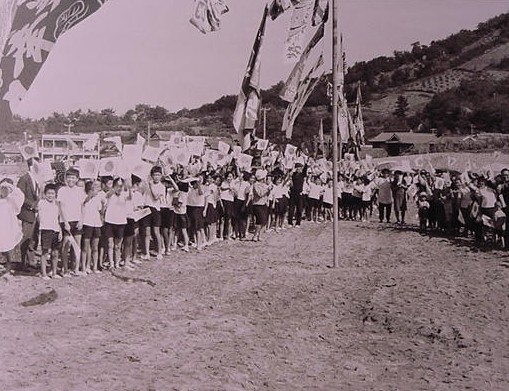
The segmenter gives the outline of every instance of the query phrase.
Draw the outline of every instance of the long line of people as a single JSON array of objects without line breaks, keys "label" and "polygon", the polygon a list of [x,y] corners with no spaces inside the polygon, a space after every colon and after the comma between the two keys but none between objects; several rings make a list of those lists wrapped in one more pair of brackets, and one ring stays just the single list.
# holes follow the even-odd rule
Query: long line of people
[{"label": "long line of people", "polygon": [[[13,270],[13,261],[21,269],[37,264],[34,254],[40,246],[39,266],[41,278],[54,278],[100,272],[105,269],[133,269],[136,265],[154,258],[159,260],[175,251],[201,251],[219,241],[244,240],[260,241],[263,232],[278,233],[290,226],[299,227],[304,220],[320,224],[333,218],[333,182],[329,171],[308,165],[309,161],[303,164],[297,161],[290,170],[279,163],[254,170],[241,171],[234,163],[215,169],[204,167],[193,172],[181,166],[170,172],[155,164],[147,178],[130,175],[126,178],[103,177],[85,180],[75,168],[67,169],[63,187],[51,182],[41,187],[31,170],[19,180],[17,186],[7,179],[0,181],[0,213],[5,224],[0,227],[0,250],[5,256],[7,270]],[[408,206],[413,203],[417,207],[421,232],[438,231],[450,235],[473,235],[478,242],[490,240],[503,246],[508,245],[505,223],[509,202],[509,168],[491,179],[473,173],[453,174],[443,171],[432,173],[424,170],[407,172],[375,169],[362,172],[342,172],[338,179],[339,219],[368,221],[377,209],[380,222],[390,222],[393,210],[397,224],[406,224]],[[13,259],[14,249],[20,244],[21,259]]]}]

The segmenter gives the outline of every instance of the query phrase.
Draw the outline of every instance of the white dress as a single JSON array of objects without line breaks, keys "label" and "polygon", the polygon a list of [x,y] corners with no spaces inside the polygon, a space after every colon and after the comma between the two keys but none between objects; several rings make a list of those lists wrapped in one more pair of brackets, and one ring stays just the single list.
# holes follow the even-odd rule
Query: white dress
[{"label": "white dress", "polygon": [[19,188],[12,186],[12,192],[5,198],[0,198],[0,220],[3,224],[0,224],[0,252],[6,252],[11,250],[22,240],[22,231],[21,222],[17,217],[20,211],[24,201],[24,195]]}]

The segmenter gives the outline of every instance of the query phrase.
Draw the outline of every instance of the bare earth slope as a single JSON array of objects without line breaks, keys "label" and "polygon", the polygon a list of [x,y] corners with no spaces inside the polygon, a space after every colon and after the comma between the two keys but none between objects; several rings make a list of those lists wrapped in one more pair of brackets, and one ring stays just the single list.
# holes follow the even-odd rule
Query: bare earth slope
[{"label": "bare earth slope", "polygon": [[[37,278],[16,276],[0,279],[0,390],[111,390],[282,390],[509,390],[509,271],[505,252],[478,252],[465,242],[419,236],[416,232],[376,223],[341,222],[341,264],[335,269],[330,269],[331,224],[306,224],[303,228],[287,230],[260,243],[222,243],[200,254],[177,254],[162,261],[145,263],[136,274],[122,274],[146,281],[121,279],[109,274],[45,282]],[[24,307],[19,304],[51,289],[58,293],[55,301],[44,305]]]}]

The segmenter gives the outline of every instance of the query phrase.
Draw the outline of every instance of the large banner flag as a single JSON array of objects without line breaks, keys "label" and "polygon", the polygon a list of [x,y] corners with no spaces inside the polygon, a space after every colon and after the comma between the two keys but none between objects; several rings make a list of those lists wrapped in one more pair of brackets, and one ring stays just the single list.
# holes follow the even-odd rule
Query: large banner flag
[{"label": "large banner flag", "polygon": [[295,4],[293,10],[289,30],[285,42],[285,59],[289,62],[296,62],[303,52],[304,40],[307,29],[311,22],[314,5],[314,0],[299,0],[298,2],[294,1]]},{"label": "large banner flag", "polygon": [[272,20],[276,19],[287,10],[291,7],[293,1],[289,0],[273,0],[269,8],[269,14]]},{"label": "large banner flag", "polygon": [[354,119],[355,134],[356,140],[358,145],[365,145],[365,132],[363,120],[362,107],[362,99],[360,83],[359,81],[357,92],[356,103]]},{"label": "large banner flag", "polygon": [[315,0],[312,21],[312,26],[316,26],[323,22],[323,20],[328,18],[328,14],[329,0]]},{"label": "large banner flag", "polygon": [[[20,101],[32,83],[59,37],[99,9],[108,0],[17,0],[14,6],[11,0],[7,0],[6,5],[8,10],[4,15],[4,7],[2,7],[2,29],[4,29],[4,16],[10,29],[3,48],[0,66],[1,77],[0,86],[0,121],[11,120],[11,105]],[[12,22],[8,24],[11,17]]]},{"label": "large banner flag", "polygon": [[244,78],[242,84],[233,116],[233,124],[235,129],[243,139],[243,151],[250,147],[251,132],[255,127],[256,120],[258,119],[258,115],[260,104],[260,61],[261,63],[260,51],[262,44],[268,12],[268,6],[266,6],[263,15],[261,23],[257,33]]},{"label": "large banner flag", "polygon": [[191,24],[204,34],[220,30],[221,17],[230,10],[223,0],[195,0],[194,10],[190,20]]},{"label": "large banner flag", "polygon": [[[308,44],[301,56],[299,60],[294,67],[280,93],[280,98],[288,102],[293,102],[297,91],[298,85],[301,81],[304,70],[308,64],[308,60],[311,52],[322,39],[324,36],[326,18],[317,30]],[[323,53],[323,44],[320,49],[320,53]]]},{"label": "large banner flag", "polygon": [[315,64],[311,69],[306,76],[300,83],[297,89],[295,100],[289,104],[285,112],[283,120],[282,131],[285,132],[287,139],[291,139],[293,131],[294,122],[314,89],[320,80],[324,72],[324,66],[323,55],[320,55]]}]

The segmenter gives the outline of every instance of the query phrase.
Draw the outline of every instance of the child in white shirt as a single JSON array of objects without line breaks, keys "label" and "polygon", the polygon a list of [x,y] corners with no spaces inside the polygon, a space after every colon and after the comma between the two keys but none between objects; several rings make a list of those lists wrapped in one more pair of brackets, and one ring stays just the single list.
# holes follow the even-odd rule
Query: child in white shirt
[{"label": "child in white shirt", "polygon": [[56,199],[57,193],[55,184],[47,184],[44,190],[44,198],[38,203],[38,216],[42,250],[41,261],[41,275],[43,279],[48,279],[46,267],[48,258],[51,258],[52,265],[51,277],[58,278],[57,269],[59,248],[59,244],[62,239],[62,231],[59,223],[59,219],[62,215],[62,211],[60,203]]},{"label": "child in white shirt", "polygon": [[82,213],[83,228],[82,247],[82,268],[88,273],[92,272],[96,273],[100,272],[98,268],[99,250],[99,242],[101,237],[104,218],[104,211],[106,200],[105,196],[99,196],[100,188],[92,180],[85,183],[84,189],[86,194],[86,198],[83,202]]}]

